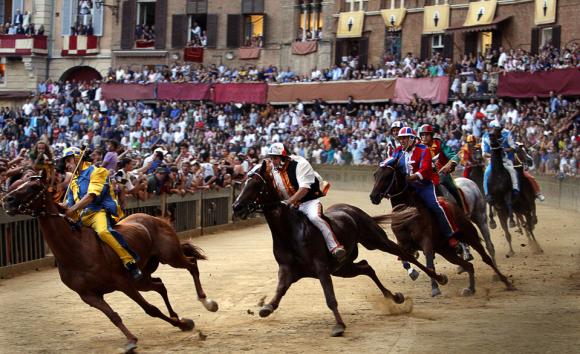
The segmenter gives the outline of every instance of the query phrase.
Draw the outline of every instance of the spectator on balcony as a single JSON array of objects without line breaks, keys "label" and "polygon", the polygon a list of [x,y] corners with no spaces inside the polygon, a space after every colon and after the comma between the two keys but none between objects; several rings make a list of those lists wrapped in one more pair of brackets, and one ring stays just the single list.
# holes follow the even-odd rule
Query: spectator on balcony
[{"label": "spectator on balcony", "polygon": [[31,14],[28,12],[30,11],[25,11],[22,17],[22,26],[23,26],[26,31],[28,27],[31,23]]},{"label": "spectator on balcony", "polygon": [[26,34],[26,30],[25,29],[22,25],[23,24],[20,24],[16,26],[16,33],[14,34],[20,35],[24,35]]},{"label": "spectator on balcony", "polygon": [[12,24],[13,22],[14,27],[16,27],[23,24],[23,16],[21,13],[20,9],[17,9],[14,16],[13,20]]},{"label": "spectator on balcony", "polygon": [[192,39],[196,37],[199,38],[200,38],[202,34],[202,30],[198,23],[195,21],[194,21],[191,28],[191,37]]},{"label": "spectator on balcony", "polygon": [[36,35],[40,36],[44,36],[45,32],[45,30],[44,25],[41,24],[36,31]]}]

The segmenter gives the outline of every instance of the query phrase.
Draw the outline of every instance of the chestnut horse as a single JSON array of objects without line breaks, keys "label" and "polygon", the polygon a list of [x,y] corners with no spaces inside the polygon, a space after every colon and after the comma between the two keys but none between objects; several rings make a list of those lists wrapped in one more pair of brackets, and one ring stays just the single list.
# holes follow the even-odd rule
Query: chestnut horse
[{"label": "chestnut horse", "polygon": [[[374,218],[378,222],[386,223],[390,221],[399,245],[407,252],[422,250],[426,258],[426,263],[429,268],[434,269],[434,257],[437,252],[450,262],[463,268],[469,275],[469,286],[463,290],[463,295],[472,295],[475,291],[474,266],[456,254],[455,250],[450,247],[447,238],[440,231],[435,216],[431,214],[419,197],[413,192],[406,180],[406,176],[400,169],[389,165],[385,165],[378,168],[374,174],[375,182],[370,197],[372,203],[378,205],[385,198],[389,198],[393,207],[393,214]],[[463,212],[453,203],[448,203],[454,219],[460,230],[457,240],[470,246],[481,255],[483,261],[493,269],[509,290],[515,289],[509,281],[498,269],[483,247],[476,229]],[[436,282],[432,282],[432,297],[441,294]],[[399,166],[398,159],[393,166]]]},{"label": "chestnut horse", "polygon": [[[140,305],[148,315],[160,318],[185,331],[194,329],[194,321],[179,317],[172,308],[167,295],[167,291],[161,279],[150,276],[158,267],[159,263],[168,264],[173,267],[187,269],[193,278],[198,297],[208,311],[216,312],[219,304],[207,298],[200,281],[197,260],[206,259],[199,248],[189,243],[181,244],[173,227],[164,220],[145,214],[132,214],[116,225],[115,229],[122,234],[129,245],[140,257],[138,264],[144,275],[139,281],[134,281],[112,249],[98,238],[95,232],[89,228],[80,228],[64,215],[61,207],[54,202],[41,176],[33,176],[15,185],[2,200],[2,205],[9,215],[22,214],[37,217],[45,240],[56,258],[61,279],[65,285],[77,292],[83,301],[102,312],[121,330],[128,340],[125,351],[132,352],[137,346],[138,338],[125,327],[120,316],[115,312],[103,298],[104,294],[121,291]],[[155,291],[161,295],[169,312],[169,317],[145,300],[139,291]]]},{"label": "chestnut horse", "polygon": [[268,160],[264,160],[261,165],[257,165],[249,174],[240,194],[233,204],[234,213],[239,217],[245,218],[254,211],[262,210],[272,233],[275,258],[279,265],[277,290],[273,299],[261,308],[259,315],[265,318],[277,309],[282,298],[293,283],[305,277],[317,278],[322,285],[328,306],[333,312],[336,322],[331,333],[332,337],[342,335],[345,329],[345,325],[339,313],[332,283],[331,275],[349,278],[364,274],[371,278],[385,297],[397,303],[405,302],[402,293],[392,293],[382,285],[373,268],[364,260],[354,263],[358,255],[358,242],[370,250],[378,249],[398,256],[402,259],[412,263],[442,284],[448,283],[445,275],[438,275],[421,264],[413,257],[401,249],[396,243],[389,240],[384,230],[367,214],[358,208],[345,204],[336,204],[327,209],[324,217],[331,226],[336,236],[347,251],[347,255],[341,260],[336,260],[331,256],[321,233],[302,213],[282,203],[276,190],[270,168],[271,164]]}]

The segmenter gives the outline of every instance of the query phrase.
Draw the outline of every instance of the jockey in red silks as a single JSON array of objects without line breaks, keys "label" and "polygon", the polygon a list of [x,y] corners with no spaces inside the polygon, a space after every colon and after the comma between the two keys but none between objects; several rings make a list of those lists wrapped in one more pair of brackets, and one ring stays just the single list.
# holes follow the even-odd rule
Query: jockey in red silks
[{"label": "jockey in red silks", "polygon": [[422,144],[416,143],[418,139],[414,130],[409,127],[404,127],[399,130],[398,137],[401,145],[394,151],[393,156],[387,159],[383,164],[393,166],[398,160],[398,167],[402,169],[406,175],[407,181],[431,212],[436,216],[442,232],[448,238],[450,246],[457,249],[459,244],[455,236],[456,230],[452,224],[445,208],[441,205],[436,196],[433,180],[436,176],[433,172],[432,161],[432,157],[428,147]]}]

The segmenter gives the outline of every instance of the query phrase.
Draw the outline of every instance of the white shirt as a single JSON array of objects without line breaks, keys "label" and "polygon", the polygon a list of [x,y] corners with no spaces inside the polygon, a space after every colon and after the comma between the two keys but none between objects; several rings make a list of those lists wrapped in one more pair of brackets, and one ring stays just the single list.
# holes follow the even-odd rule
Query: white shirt
[{"label": "white shirt", "polygon": [[[296,173],[296,179],[297,179],[299,188],[306,188],[310,189],[312,184],[317,180],[315,179],[323,180],[313,169],[309,162],[304,158],[300,156],[294,155],[290,155],[290,161],[287,162],[293,161],[297,162]],[[291,198],[290,192],[286,187],[282,176],[279,170],[272,168],[272,173],[277,188],[281,196],[285,199]]]}]

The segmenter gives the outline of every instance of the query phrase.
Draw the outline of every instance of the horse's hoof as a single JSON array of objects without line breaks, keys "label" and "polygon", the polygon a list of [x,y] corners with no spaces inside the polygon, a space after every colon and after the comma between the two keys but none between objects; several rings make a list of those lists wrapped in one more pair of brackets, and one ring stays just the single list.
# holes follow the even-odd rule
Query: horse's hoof
[{"label": "horse's hoof", "polygon": [[200,299],[200,300],[206,309],[211,312],[217,312],[219,308],[218,303],[213,300],[204,298],[205,299]]},{"label": "horse's hoof", "polygon": [[437,278],[438,284],[442,285],[446,285],[448,282],[448,277],[446,275],[442,274],[440,274],[438,280]]},{"label": "horse's hoof", "polygon": [[434,297],[438,296],[442,294],[439,288],[433,288],[432,291],[432,297]]},{"label": "horse's hoof", "polygon": [[396,304],[400,304],[404,303],[405,299],[404,295],[402,293],[398,292],[393,295],[393,299]]},{"label": "horse's hoof", "polygon": [[134,353],[137,348],[137,343],[132,341],[127,344],[125,349],[125,353],[130,354]]},{"label": "horse's hoof", "polygon": [[509,220],[509,228],[515,228],[516,226],[516,225],[515,221],[511,220]]},{"label": "horse's hoof", "polygon": [[272,305],[268,304],[266,304],[261,308],[259,312],[259,316],[263,318],[268,317],[274,310]]},{"label": "horse's hoof", "polygon": [[338,337],[342,336],[345,330],[345,325],[343,324],[336,324],[333,328],[331,333],[331,337]]},{"label": "horse's hoof", "polygon": [[489,225],[490,229],[496,229],[497,227],[497,225],[495,221],[494,220],[490,220]]},{"label": "horse's hoof", "polygon": [[415,269],[413,269],[408,273],[410,278],[414,281],[418,279],[419,275],[419,271],[418,273]]},{"label": "horse's hoof", "polygon": [[182,324],[180,328],[183,331],[192,331],[195,325],[193,320],[184,318],[181,320]]},{"label": "horse's hoof", "polygon": [[464,288],[461,293],[462,296],[472,296],[474,294],[474,290],[468,288]]},{"label": "horse's hoof", "polygon": [[465,272],[466,271],[462,266],[458,266],[457,269],[457,274],[461,274]]}]

